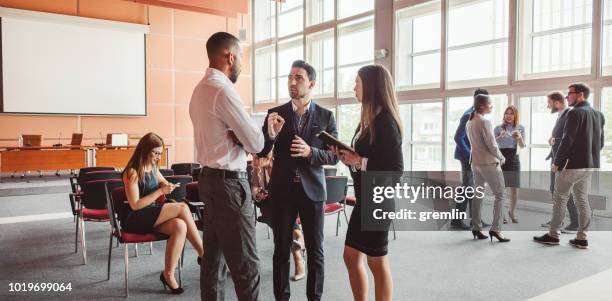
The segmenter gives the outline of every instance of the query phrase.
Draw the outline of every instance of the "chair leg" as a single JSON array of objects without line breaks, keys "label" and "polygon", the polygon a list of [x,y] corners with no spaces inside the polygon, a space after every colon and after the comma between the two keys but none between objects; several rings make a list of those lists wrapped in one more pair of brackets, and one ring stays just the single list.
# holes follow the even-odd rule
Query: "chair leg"
[{"label": "chair leg", "polygon": [[76,222],[75,239],[75,253],[78,253],[78,245],[79,227],[80,219],[78,215],[76,217]]},{"label": "chair leg", "polygon": [[150,242],[150,255],[153,255],[153,242]]},{"label": "chair leg", "polygon": [[125,274],[125,291],[126,297],[129,297],[128,284],[128,268],[129,264],[128,253],[128,248],[129,244],[125,243],[124,246],[125,246],[124,251],[124,256]]},{"label": "chair leg", "polygon": [[393,239],[396,240],[396,233],[395,226],[393,221],[391,221],[391,224],[393,232]]},{"label": "chair leg", "polygon": [[346,211],[346,207],[345,206],[343,210],[342,210],[344,214],[347,225],[348,225],[349,222]]},{"label": "chair leg", "polygon": [[340,213],[338,210],[338,216],[336,218],[336,236],[338,236],[338,228],[340,228]]},{"label": "chair leg", "polygon": [[138,243],[136,243],[134,244],[135,250],[135,257],[138,257]]},{"label": "chair leg", "polygon": [[82,217],[81,220],[81,234],[82,246],[83,264],[86,265],[86,239],[84,223],[84,219]]},{"label": "chair leg", "polygon": [[184,264],[184,259],[183,261],[184,256],[184,252],[185,248],[183,247],[180,259],[179,260],[179,268],[182,268]]},{"label": "chair leg", "polygon": [[113,241],[113,234],[112,229],[110,233],[109,244],[108,254],[107,273],[107,280],[110,280],[111,262],[112,249]]}]

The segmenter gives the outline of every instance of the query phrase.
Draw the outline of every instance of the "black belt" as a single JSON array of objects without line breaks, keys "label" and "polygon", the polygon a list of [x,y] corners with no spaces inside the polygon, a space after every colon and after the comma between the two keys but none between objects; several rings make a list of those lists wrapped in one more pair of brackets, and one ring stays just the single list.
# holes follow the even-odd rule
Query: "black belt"
[{"label": "black belt", "polygon": [[211,176],[224,178],[239,179],[248,179],[247,174],[245,171],[234,171],[204,167],[201,172],[203,176]]}]

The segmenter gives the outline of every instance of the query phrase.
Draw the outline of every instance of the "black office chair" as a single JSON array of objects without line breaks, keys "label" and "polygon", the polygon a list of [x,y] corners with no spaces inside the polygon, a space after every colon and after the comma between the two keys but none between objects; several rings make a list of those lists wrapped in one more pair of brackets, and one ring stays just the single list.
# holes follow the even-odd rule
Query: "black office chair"
[{"label": "black office chair", "polygon": [[165,177],[166,180],[171,183],[176,184],[180,183],[180,186],[176,187],[172,192],[172,193],[166,196],[168,199],[172,199],[178,202],[182,201],[186,198],[187,192],[187,184],[193,182],[193,178],[189,175],[175,175],[171,176]]},{"label": "black office chair", "polygon": [[340,213],[343,212],[348,225],[348,218],[346,214],[345,207],[345,200],[348,188],[348,178],[344,176],[326,176],[326,185],[327,195],[325,208],[323,213],[327,216],[328,215],[337,214],[337,219],[336,236],[338,236],[338,232],[340,225]]},{"label": "black office chair", "polygon": [[162,176],[166,177],[167,176],[172,176],[174,175],[174,171],[171,169],[159,169],[159,170],[162,175]]},{"label": "black office chair", "polygon": [[200,163],[174,163],[176,164],[172,164],[171,169],[174,171],[174,175],[191,175],[193,174],[193,170],[200,167]]},{"label": "black office chair", "polygon": [[324,170],[325,176],[336,176],[337,174],[337,168],[333,167],[325,167]]}]

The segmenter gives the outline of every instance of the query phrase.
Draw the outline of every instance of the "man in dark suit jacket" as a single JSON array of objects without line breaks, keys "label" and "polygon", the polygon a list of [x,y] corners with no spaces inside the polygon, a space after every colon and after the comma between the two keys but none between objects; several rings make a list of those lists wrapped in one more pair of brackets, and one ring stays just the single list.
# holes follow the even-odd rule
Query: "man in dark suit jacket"
[{"label": "man in dark suit jacket", "polygon": [[569,241],[572,246],[583,249],[588,248],[587,233],[591,217],[591,211],[588,199],[588,195],[590,188],[592,171],[600,167],[600,153],[604,145],[604,130],[605,121],[602,113],[594,109],[587,100],[591,89],[583,83],[569,85],[568,102],[574,108],[567,113],[567,119],[564,127],[562,139],[552,165],[552,171],[556,173],[555,190],[553,197],[553,217],[550,224],[549,233],[534,237],[535,242],[553,245],[559,245],[559,236],[558,231],[565,215],[565,207],[572,189],[579,214],[579,225],[576,238]]},{"label": "man in dark suit jacket", "polygon": [[[551,110],[551,114],[557,113],[559,114],[554,126],[551,136],[549,139],[549,145],[551,146],[551,150],[549,154],[546,158],[546,160],[552,159],[552,163],[557,153],[563,136],[563,131],[567,118],[567,113],[572,109],[568,107],[564,95],[560,92],[552,92],[547,95],[548,108]],[[570,233],[576,231],[578,227],[578,216],[577,209],[573,200],[573,196],[570,194],[567,205],[567,209],[570,217],[570,223],[562,232]],[[551,172],[551,178],[550,189],[552,195],[554,193],[555,183],[555,173]],[[550,224],[550,221],[541,226],[548,228]]]},{"label": "man in dark suit jacket", "polygon": [[307,296],[308,300],[320,300],[323,292],[324,270],[323,239],[324,211],[326,196],[326,187],[323,165],[335,165],[338,161],[337,157],[316,135],[323,130],[337,137],[336,123],[331,111],[316,104],[311,99],[311,89],[315,86],[316,74],[314,68],[305,62],[298,60],[293,63],[288,80],[288,85],[291,102],[268,110],[268,117],[263,126],[265,145],[259,156],[266,156],[274,146],[274,162],[270,184],[272,226],[274,234],[273,278],[275,300],[290,300],[289,276],[290,264],[289,257],[293,225],[298,213],[302,224],[307,254]]}]

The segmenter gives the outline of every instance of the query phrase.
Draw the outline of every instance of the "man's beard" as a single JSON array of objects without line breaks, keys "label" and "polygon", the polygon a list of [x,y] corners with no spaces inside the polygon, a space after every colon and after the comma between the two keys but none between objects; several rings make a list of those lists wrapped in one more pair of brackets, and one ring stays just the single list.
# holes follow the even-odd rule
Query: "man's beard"
[{"label": "man's beard", "polygon": [[559,110],[558,108],[554,107],[552,107],[551,110],[551,114],[557,113]]},{"label": "man's beard", "polygon": [[305,97],[306,95],[307,94],[300,93],[300,91],[296,89],[296,90],[289,89],[289,94],[292,99],[301,99]]},{"label": "man's beard", "polygon": [[231,72],[229,78],[232,83],[236,83],[238,79],[240,73],[240,69],[235,65],[233,65],[231,69]]}]

